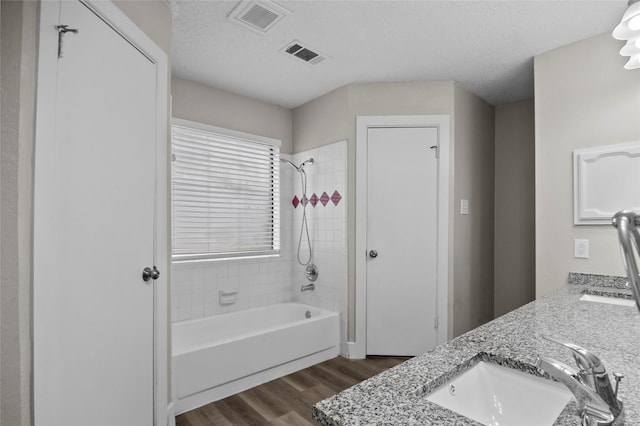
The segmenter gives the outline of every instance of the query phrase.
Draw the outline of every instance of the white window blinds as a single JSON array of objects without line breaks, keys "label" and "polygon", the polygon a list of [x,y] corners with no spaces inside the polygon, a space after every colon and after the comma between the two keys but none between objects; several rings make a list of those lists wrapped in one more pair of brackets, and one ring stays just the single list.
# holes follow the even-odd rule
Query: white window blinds
[{"label": "white window blinds", "polygon": [[175,119],[172,128],[173,166],[172,189],[173,229],[173,261],[180,261],[277,254],[279,249],[279,141]]}]

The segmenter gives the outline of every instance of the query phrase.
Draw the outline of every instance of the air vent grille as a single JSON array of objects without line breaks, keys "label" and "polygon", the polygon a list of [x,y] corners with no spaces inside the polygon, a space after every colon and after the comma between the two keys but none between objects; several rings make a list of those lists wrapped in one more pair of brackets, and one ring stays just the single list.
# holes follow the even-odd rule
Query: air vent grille
[{"label": "air vent grille", "polygon": [[294,40],[281,49],[281,52],[292,56],[308,64],[316,65],[328,58],[328,56],[319,52],[315,49],[311,48],[297,40]]},{"label": "air vent grille", "polygon": [[288,10],[268,0],[244,0],[239,3],[229,15],[227,20],[240,24],[253,31],[264,34],[286,16],[292,14]]},{"label": "air vent grille", "polygon": [[268,10],[257,4],[254,4],[247,12],[240,17],[245,22],[264,31],[278,19],[278,15]]}]

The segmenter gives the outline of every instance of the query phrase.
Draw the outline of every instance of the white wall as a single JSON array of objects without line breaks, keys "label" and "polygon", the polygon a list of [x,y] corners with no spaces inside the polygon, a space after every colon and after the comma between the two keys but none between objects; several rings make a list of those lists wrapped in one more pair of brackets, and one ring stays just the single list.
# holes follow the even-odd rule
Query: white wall
[{"label": "white wall", "polygon": [[[626,59],[617,54],[623,43],[613,39],[610,34],[606,33],[541,54],[535,58],[535,122],[536,242],[536,298],[541,296],[565,284],[568,272],[625,275],[619,251],[616,233],[611,226],[573,226],[572,155],[574,149],[621,143],[640,139],[640,70],[627,70],[623,68]],[[573,241],[577,238],[590,240],[590,259],[577,259],[573,258]]]}]

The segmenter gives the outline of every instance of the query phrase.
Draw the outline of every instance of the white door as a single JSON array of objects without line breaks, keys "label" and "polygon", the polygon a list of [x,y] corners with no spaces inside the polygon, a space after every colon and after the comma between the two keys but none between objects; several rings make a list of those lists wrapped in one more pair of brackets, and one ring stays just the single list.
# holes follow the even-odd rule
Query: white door
[{"label": "white door", "polygon": [[419,355],[435,347],[437,342],[435,323],[436,317],[437,205],[437,168],[436,149],[431,147],[438,146],[438,132],[436,128],[423,127],[419,128],[369,128],[367,138],[368,166],[367,195],[367,355]]},{"label": "white door", "polygon": [[[35,424],[41,426],[112,425],[141,426],[154,424],[154,281],[142,282],[142,269],[154,264],[154,221],[156,113],[156,66],[81,2],[61,1],[59,15],[40,17],[53,22],[42,26],[43,31],[60,23],[79,31],[63,33],[62,58],[58,59],[58,72],[49,77],[56,80],[55,107],[55,137],[51,145],[36,146],[34,245],[34,401]],[[50,37],[59,37],[54,29]]]}]

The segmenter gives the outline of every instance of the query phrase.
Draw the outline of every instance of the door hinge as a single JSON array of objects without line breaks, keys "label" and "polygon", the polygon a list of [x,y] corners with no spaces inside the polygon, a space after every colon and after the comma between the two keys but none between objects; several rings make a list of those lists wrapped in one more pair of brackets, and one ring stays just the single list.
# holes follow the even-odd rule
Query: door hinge
[{"label": "door hinge", "polygon": [[58,58],[62,58],[62,54],[63,54],[62,50],[63,36],[65,33],[70,32],[74,34],[76,34],[80,31],[78,29],[68,28],[68,25],[56,25],[55,27],[58,33]]},{"label": "door hinge", "polygon": [[436,159],[439,159],[440,148],[438,143],[438,145],[434,145],[429,148],[431,149],[435,149],[436,157]]},{"label": "door hinge", "polygon": [[438,321],[438,316],[436,316],[434,320],[434,328],[437,329],[438,329],[439,322]]}]

